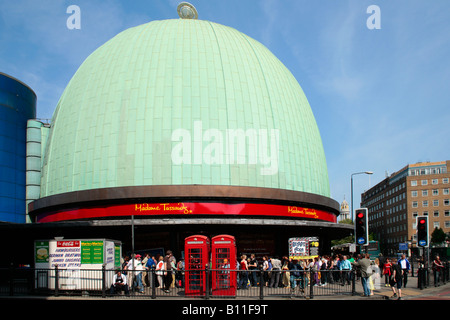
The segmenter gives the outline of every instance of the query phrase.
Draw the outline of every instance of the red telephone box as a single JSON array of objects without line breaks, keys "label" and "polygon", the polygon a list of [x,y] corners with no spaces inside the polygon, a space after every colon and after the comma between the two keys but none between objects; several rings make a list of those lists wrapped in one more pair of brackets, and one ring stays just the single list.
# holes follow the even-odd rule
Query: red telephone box
[{"label": "red telephone box", "polygon": [[211,269],[212,273],[212,282],[211,286],[213,295],[230,296],[235,296],[237,283],[236,282],[236,261],[236,246],[235,237],[228,235],[219,235],[211,238],[211,245],[212,265]]},{"label": "red telephone box", "polygon": [[205,269],[209,262],[210,242],[208,237],[201,235],[193,235],[185,238],[185,295],[195,296],[196,295],[204,295],[206,292],[206,274]]}]

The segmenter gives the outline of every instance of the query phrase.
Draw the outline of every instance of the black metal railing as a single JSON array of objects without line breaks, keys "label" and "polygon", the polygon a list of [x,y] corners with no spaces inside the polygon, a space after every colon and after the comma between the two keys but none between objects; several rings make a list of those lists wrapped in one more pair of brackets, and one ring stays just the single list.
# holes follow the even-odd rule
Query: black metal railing
[{"label": "black metal railing", "polygon": [[[355,295],[356,272],[351,271],[346,272],[330,270],[317,272],[309,271],[299,271],[298,275],[288,270],[269,271],[257,270],[227,270],[225,275],[223,270],[205,269],[174,271],[168,274],[159,274],[153,269],[144,272],[121,270],[126,277],[127,287],[122,290],[115,292],[112,282],[116,270],[108,270],[104,268],[95,270],[83,269],[60,269],[12,268],[0,270],[5,276],[0,279],[0,295],[18,296],[23,295],[70,296],[83,296],[109,298],[146,298],[150,299],[179,297],[211,299],[218,298],[246,298],[259,299],[284,297],[312,299],[316,296],[349,295]],[[209,279],[192,288],[186,288],[186,275],[191,271],[204,273],[202,279]]]}]

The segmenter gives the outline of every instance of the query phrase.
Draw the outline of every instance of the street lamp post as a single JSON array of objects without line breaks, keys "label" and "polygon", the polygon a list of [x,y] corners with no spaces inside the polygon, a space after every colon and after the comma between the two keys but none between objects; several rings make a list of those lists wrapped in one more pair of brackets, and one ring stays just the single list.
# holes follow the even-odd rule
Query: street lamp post
[{"label": "street lamp post", "polygon": [[359,172],[351,174],[351,218],[352,222],[354,220],[353,201],[353,176],[355,175],[362,174],[366,174],[370,175],[374,173],[370,171],[365,171],[363,172]]}]

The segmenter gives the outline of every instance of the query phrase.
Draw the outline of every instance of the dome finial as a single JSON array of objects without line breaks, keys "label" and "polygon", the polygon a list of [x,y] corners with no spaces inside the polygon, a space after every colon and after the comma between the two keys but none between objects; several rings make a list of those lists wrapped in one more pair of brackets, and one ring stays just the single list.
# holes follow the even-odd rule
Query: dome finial
[{"label": "dome finial", "polygon": [[180,18],[185,19],[196,19],[198,18],[198,14],[197,11],[193,5],[187,2],[182,2],[178,5],[177,10],[178,14]]}]

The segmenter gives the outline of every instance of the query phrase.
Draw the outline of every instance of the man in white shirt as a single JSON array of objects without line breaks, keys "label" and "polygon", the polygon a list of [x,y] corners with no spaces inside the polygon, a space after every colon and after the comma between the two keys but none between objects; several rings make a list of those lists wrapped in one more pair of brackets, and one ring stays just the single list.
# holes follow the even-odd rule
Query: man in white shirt
[{"label": "man in white shirt", "polygon": [[405,289],[408,278],[408,274],[410,269],[410,264],[408,260],[406,258],[405,254],[402,254],[401,258],[398,262],[403,272],[403,286]]},{"label": "man in white shirt", "polygon": [[269,287],[274,287],[274,288],[278,287],[280,278],[281,266],[281,262],[277,257],[270,259],[272,264],[272,274]]},{"label": "man in white shirt", "polygon": [[127,278],[126,276],[122,274],[120,270],[119,269],[115,275],[114,275],[113,279],[113,283],[110,288],[110,294],[114,294],[123,290],[127,296],[128,294],[129,296],[129,291],[127,283]]},{"label": "man in white shirt", "polygon": [[135,282],[136,288],[139,288],[139,292],[142,293],[144,293],[144,289],[142,281],[142,277],[143,273],[142,273],[145,269],[141,261],[141,255],[137,254],[135,258],[135,265],[134,269],[136,273],[135,275],[136,279]]}]

